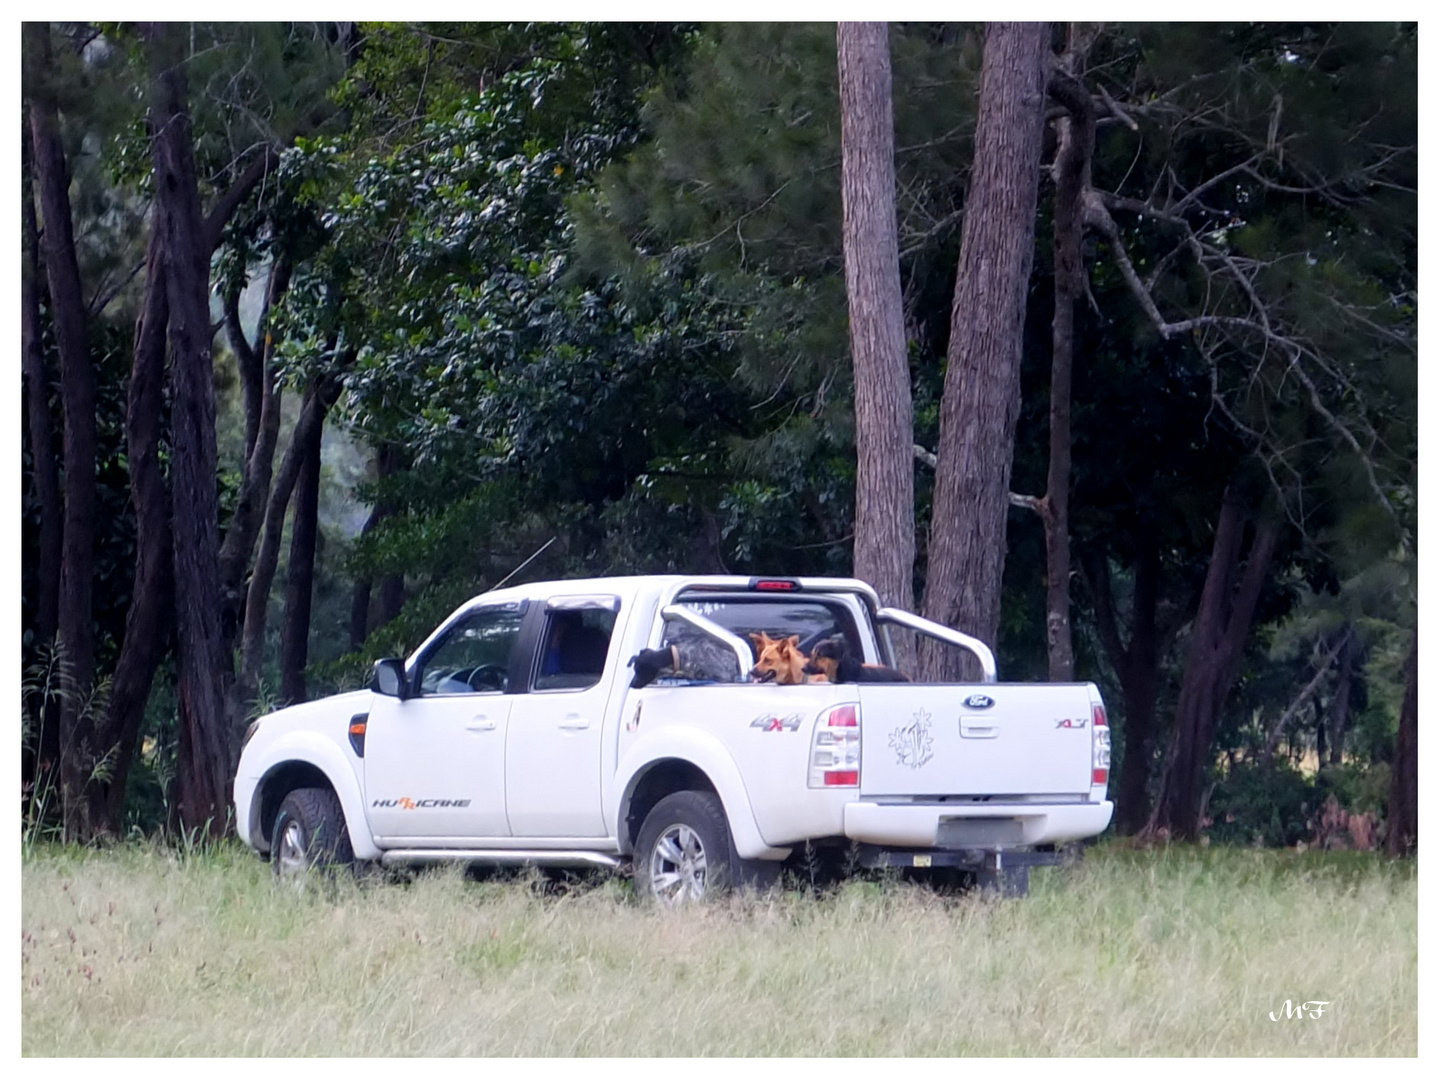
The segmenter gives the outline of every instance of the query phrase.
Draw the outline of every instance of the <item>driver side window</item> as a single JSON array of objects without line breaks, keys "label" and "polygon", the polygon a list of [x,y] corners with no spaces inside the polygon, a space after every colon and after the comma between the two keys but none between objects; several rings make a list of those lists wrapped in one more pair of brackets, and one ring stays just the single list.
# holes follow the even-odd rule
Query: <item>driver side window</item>
[{"label": "driver side window", "polygon": [[517,609],[483,609],[465,616],[450,628],[425,658],[416,680],[421,695],[426,696],[504,692],[508,687],[511,654],[519,638],[524,611]]}]

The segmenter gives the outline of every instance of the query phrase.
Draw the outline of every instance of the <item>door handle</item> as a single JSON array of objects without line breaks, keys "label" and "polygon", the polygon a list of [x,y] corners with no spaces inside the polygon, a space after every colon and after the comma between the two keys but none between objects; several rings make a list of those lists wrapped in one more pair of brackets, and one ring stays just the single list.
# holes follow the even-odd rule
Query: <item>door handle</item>
[{"label": "door handle", "polygon": [[962,716],[960,723],[960,734],[962,738],[996,738],[998,734],[998,726],[992,722],[979,721],[972,718]]},{"label": "door handle", "polygon": [[580,716],[572,713],[560,722],[559,727],[566,730],[579,730],[588,728],[590,724],[589,718]]},{"label": "door handle", "polygon": [[495,721],[484,717],[476,717],[473,722],[467,725],[467,730],[477,732],[494,730],[497,726]]}]

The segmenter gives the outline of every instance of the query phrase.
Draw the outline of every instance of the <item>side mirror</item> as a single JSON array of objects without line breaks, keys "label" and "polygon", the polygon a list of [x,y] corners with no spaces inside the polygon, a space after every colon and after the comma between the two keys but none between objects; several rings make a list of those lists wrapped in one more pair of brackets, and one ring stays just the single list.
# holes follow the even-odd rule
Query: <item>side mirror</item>
[{"label": "side mirror", "polygon": [[373,669],[370,688],[376,693],[405,700],[409,693],[403,661],[395,658],[386,658],[376,662]]}]

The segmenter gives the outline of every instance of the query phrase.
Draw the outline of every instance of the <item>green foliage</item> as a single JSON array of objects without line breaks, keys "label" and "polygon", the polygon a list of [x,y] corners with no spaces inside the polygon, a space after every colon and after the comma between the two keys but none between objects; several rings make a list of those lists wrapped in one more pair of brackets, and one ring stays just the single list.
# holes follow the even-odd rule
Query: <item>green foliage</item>
[{"label": "green foliage", "polygon": [[1292,846],[1308,834],[1308,818],[1324,799],[1318,798],[1314,784],[1287,761],[1278,761],[1268,768],[1256,762],[1243,763],[1230,770],[1217,782],[1210,801],[1209,816],[1213,819],[1208,835],[1218,842],[1261,846]]},{"label": "green foliage", "polygon": [[[217,296],[244,296],[280,257],[295,269],[289,290],[268,321],[286,394],[337,376],[345,391],[330,418],[368,451],[395,451],[397,470],[357,491],[383,518],[353,541],[330,528],[319,557],[311,690],[361,685],[376,656],[406,654],[458,603],[501,580],[549,540],[555,541],[519,578],[676,570],[848,574],[856,468],[841,236],[839,119],[834,29],[830,24],[200,24],[192,26],[188,69],[204,205],[239,178],[257,146],[294,144],[229,222],[211,271]],[[1289,842],[1323,794],[1370,809],[1393,745],[1416,600],[1417,447],[1416,32],[1412,25],[1255,24],[1103,26],[1083,76],[1127,111],[1101,120],[1092,173],[1165,317],[1251,318],[1263,306],[1273,336],[1204,327],[1163,340],[1136,302],[1106,241],[1086,241],[1089,301],[1077,311],[1071,535],[1075,552],[1108,568],[1123,623],[1143,557],[1159,554],[1160,746],[1184,661],[1185,627],[1205,576],[1221,492],[1232,482],[1283,505],[1290,522],[1215,750],[1227,760],[1211,802],[1217,840]],[[83,57],[64,47],[57,58],[86,295],[103,298],[93,334],[101,385],[96,619],[101,671],[113,664],[130,595],[134,540],[123,439],[125,393],[150,179],[143,44],[135,27],[107,25]],[[891,24],[901,274],[918,443],[935,449],[961,217],[971,162],[980,34],[974,26]],[[1254,763],[1266,734],[1347,626],[1358,646],[1344,765],[1310,781],[1282,761],[1269,771]],[[1046,482],[1051,329],[1050,187],[1042,183],[1012,490],[1035,495]],[[1008,678],[1040,678],[1045,670],[1043,539],[1033,513],[1011,514],[999,659]],[[164,821],[175,739],[173,705],[157,690],[132,784],[131,821]],[[1088,581],[1077,576],[1074,618],[1080,675],[1103,683],[1121,746],[1126,717]],[[345,654],[349,583],[402,576],[409,599],[400,617]],[[1333,671],[1282,735],[1282,760],[1312,748],[1314,720],[1337,692]],[[32,626],[38,506],[28,482],[22,506],[22,620]],[[220,487],[226,510],[236,491],[241,426],[231,414]],[[931,471],[917,466],[916,533],[929,528]],[[236,383],[221,353],[216,387],[233,405]],[[84,44],[89,28],[68,23],[55,39]]]},{"label": "green foliage", "polygon": [[1209,804],[1208,837],[1219,843],[1258,846],[1293,846],[1300,841],[1314,841],[1322,806],[1333,796],[1340,808],[1351,814],[1369,814],[1383,822],[1389,799],[1390,767],[1384,762],[1354,762],[1321,768],[1316,774],[1306,774],[1283,758],[1267,766],[1257,761],[1242,762],[1218,777]]},{"label": "green foliage", "polygon": [[1316,776],[1317,793],[1321,799],[1333,793],[1341,807],[1352,813],[1370,813],[1383,820],[1389,802],[1391,777],[1391,769],[1385,761],[1372,761],[1368,763],[1356,762],[1323,767]]}]

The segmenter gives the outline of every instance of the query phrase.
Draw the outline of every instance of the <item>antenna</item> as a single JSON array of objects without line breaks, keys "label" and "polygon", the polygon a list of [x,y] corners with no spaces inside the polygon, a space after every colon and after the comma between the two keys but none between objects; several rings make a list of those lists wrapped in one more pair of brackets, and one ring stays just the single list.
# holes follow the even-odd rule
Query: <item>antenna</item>
[{"label": "antenna", "polygon": [[493,587],[490,591],[494,591],[500,589],[517,574],[537,558],[550,546],[554,543],[557,537],[553,537],[549,540]]}]

